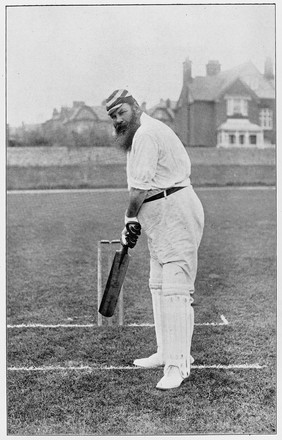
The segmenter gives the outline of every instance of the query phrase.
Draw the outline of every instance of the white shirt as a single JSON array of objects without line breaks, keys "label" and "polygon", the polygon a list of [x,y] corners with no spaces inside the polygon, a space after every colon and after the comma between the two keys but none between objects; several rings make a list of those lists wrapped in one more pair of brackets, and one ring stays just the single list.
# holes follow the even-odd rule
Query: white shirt
[{"label": "white shirt", "polygon": [[128,188],[134,187],[138,189],[149,190],[164,189],[176,186],[190,186],[191,163],[185,148],[180,140],[170,127],[160,121],[153,118],[143,112],[140,119],[141,125],[137,130],[134,136],[131,149],[127,156],[127,174]]}]

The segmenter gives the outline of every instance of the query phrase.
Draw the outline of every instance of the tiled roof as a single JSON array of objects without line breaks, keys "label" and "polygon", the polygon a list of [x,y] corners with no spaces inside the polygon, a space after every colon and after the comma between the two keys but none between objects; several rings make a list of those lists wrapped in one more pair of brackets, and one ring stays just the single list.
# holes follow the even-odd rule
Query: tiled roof
[{"label": "tiled roof", "polygon": [[54,117],[53,116],[53,120],[59,120],[64,124],[75,120],[77,117],[80,111],[84,108],[89,110],[90,111],[94,112],[98,119],[98,120],[107,122],[109,121],[109,117],[106,110],[104,106],[89,106],[82,104],[84,105],[74,106],[72,108],[68,107],[62,107],[60,113]]},{"label": "tiled roof", "polygon": [[221,74],[216,76],[204,77],[196,77],[190,85],[189,83],[189,90],[193,99],[196,100],[210,101],[214,101],[220,93],[225,87],[226,81],[225,77]]},{"label": "tiled roof", "polygon": [[262,131],[262,127],[256,124],[250,122],[249,120],[245,119],[228,119],[227,121],[222,124],[218,127],[218,130],[224,130],[228,131],[241,130],[245,131],[246,130],[253,131],[257,131],[261,132]]},{"label": "tiled roof", "polygon": [[173,101],[169,100],[169,108],[167,105],[167,100],[165,100],[161,99],[159,103],[147,110],[147,112],[150,116],[151,115],[158,109],[165,109],[169,115],[173,118],[174,118],[174,110],[176,109],[177,105],[177,101]]},{"label": "tiled roof", "polygon": [[75,120],[82,107],[80,105],[79,107],[73,108],[71,110],[68,115],[68,119],[67,123],[68,122]]},{"label": "tiled roof", "polygon": [[[222,72],[215,76],[195,77],[189,85],[189,90],[193,99],[196,100],[212,101],[216,100],[221,93],[238,78],[242,79],[246,84],[250,83],[250,86],[259,98],[266,98],[275,99],[275,91],[270,81],[267,81],[264,77],[251,62],[247,62],[229,70]],[[252,79],[257,81],[257,85],[254,89],[250,82]]]},{"label": "tiled roof", "polygon": [[64,107],[62,107],[61,110],[60,115],[60,119],[63,124],[67,123],[69,120],[72,114],[73,114],[74,108]]},{"label": "tiled roof", "polygon": [[109,116],[106,110],[105,106],[94,106],[92,107],[91,107],[94,112],[97,116],[99,120],[105,122],[109,122],[110,120]]}]

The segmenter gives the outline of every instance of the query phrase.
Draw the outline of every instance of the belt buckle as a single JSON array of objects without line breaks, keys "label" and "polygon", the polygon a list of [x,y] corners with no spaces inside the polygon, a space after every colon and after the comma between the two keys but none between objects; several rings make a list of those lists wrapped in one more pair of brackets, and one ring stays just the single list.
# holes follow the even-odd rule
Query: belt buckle
[{"label": "belt buckle", "polygon": [[167,197],[167,190],[165,188],[164,193],[165,200]]}]

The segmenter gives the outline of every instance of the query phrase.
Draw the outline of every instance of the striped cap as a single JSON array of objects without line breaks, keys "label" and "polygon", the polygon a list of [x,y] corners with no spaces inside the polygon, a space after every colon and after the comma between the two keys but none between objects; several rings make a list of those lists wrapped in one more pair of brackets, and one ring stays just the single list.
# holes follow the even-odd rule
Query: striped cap
[{"label": "striped cap", "polygon": [[134,98],[132,96],[127,90],[123,89],[118,89],[120,90],[116,90],[107,98],[106,103],[106,109],[109,115],[118,109],[124,103],[130,103],[134,102]]}]

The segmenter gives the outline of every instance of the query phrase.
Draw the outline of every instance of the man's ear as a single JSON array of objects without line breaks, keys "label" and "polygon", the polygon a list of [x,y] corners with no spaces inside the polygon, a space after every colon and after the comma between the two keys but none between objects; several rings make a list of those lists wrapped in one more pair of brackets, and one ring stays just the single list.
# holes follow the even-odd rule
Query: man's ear
[{"label": "man's ear", "polygon": [[137,102],[134,102],[133,104],[133,108],[138,115],[140,115],[142,112],[140,107]]}]

